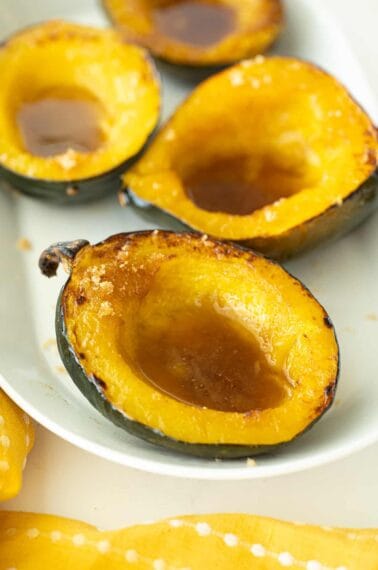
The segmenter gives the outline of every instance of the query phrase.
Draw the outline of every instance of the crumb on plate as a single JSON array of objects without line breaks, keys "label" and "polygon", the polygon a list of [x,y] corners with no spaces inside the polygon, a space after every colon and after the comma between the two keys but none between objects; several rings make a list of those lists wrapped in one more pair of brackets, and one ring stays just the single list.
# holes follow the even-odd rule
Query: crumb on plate
[{"label": "crumb on plate", "polygon": [[246,461],[247,468],[248,467],[255,467],[257,464],[256,460],[252,458],[248,458]]},{"label": "crumb on plate", "polygon": [[44,349],[48,349],[53,346],[55,347],[57,343],[56,344],[56,339],[52,338],[48,338],[47,340],[43,342],[42,347]]},{"label": "crumb on plate", "polygon": [[21,251],[30,251],[32,248],[32,244],[30,240],[25,237],[21,237],[17,240],[16,247]]},{"label": "crumb on plate", "polygon": [[372,321],[378,321],[378,315],[375,313],[371,313],[366,315],[366,319]]}]

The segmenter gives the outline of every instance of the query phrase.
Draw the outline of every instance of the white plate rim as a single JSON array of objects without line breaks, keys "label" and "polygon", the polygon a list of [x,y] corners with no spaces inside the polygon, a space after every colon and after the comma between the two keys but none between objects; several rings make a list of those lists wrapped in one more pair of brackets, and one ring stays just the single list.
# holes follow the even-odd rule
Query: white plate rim
[{"label": "white plate rim", "polygon": [[15,391],[7,380],[0,373],[0,386],[19,407],[37,422],[47,429],[63,439],[83,450],[118,464],[159,475],[165,475],[183,478],[224,481],[229,480],[242,480],[275,477],[307,470],[340,460],[377,442],[378,438],[378,429],[370,434],[355,440],[353,445],[347,442],[344,446],[339,446],[337,451],[331,449],[326,452],[322,451],[312,456],[310,462],[308,456],[288,461],[286,466],[284,461],[276,465],[259,466],[257,457],[255,466],[247,466],[247,459],[245,466],[229,470],[218,470],[211,467],[199,466],[176,466],[150,459],[140,459],[118,451],[112,450],[102,445],[91,441],[63,427],[58,423],[48,418]]},{"label": "white plate rim", "polygon": [[[345,441],[343,445],[339,444],[337,448],[319,451],[309,456],[285,460],[284,454],[280,455],[280,460],[278,464],[260,465],[257,457],[255,467],[241,466],[230,469],[215,469],[211,466],[172,465],[163,460],[145,459],[128,455],[126,448],[124,452],[111,449],[101,444],[97,443],[62,426],[41,412],[18,392],[0,372],[0,386],[14,402],[37,422],[47,429],[63,439],[83,450],[118,464],[128,467],[156,474],[185,478],[222,481],[256,479],[281,476],[307,470],[337,461],[378,442],[378,424],[376,429],[357,438]],[[350,46],[348,41],[336,20],[324,5],[318,5],[316,9],[322,18],[326,18],[332,25],[335,33],[345,48],[345,53],[366,86],[372,103],[370,113],[378,120],[378,112],[373,91],[359,61]],[[309,4],[312,0],[303,0],[304,4]]]}]

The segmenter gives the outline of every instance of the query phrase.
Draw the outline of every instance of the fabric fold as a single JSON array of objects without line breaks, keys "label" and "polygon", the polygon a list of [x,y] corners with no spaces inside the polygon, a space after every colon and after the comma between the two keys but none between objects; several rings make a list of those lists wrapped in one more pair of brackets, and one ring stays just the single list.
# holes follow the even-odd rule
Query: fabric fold
[{"label": "fabric fold", "polygon": [[140,525],[116,531],[100,531],[87,524],[54,516],[11,512],[1,512],[0,517],[0,543],[1,561],[4,567],[20,570],[65,569],[70,565],[81,570],[97,570],[133,568],[139,570],[206,570],[212,568],[219,570],[273,570],[287,568],[310,570],[378,570],[378,530],[346,530],[295,524],[261,517],[239,514],[229,514],[189,516],[165,520],[154,524]]},{"label": "fabric fold", "polygon": [[22,476],[27,456],[33,446],[34,440],[34,430],[30,418],[12,402],[6,394],[0,390],[0,502],[12,498],[18,494],[22,484]]}]

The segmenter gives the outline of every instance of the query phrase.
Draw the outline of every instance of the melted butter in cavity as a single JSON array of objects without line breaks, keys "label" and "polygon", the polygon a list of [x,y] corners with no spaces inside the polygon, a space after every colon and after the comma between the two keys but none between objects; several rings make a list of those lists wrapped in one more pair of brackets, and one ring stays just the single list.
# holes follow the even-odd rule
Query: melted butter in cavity
[{"label": "melted butter in cavity", "polygon": [[288,395],[288,379],[283,371],[272,365],[268,357],[263,351],[254,335],[242,326],[216,312],[193,308],[190,312],[186,312],[179,316],[162,318],[139,323],[136,330],[137,342],[134,358],[134,366],[137,373],[147,382],[160,391],[186,404],[227,412],[247,413],[253,411],[277,407]]},{"label": "melted butter in cavity", "polygon": [[47,157],[63,154],[69,150],[85,153],[94,152],[103,143],[103,135],[99,125],[100,114],[99,103],[80,93],[71,95],[52,90],[38,98],[22,103],[16,115],[16,121],[25,149],[34,156]]},{"label": "melted butter in cavity", "polygon": [[231,8],[223,5],[190,0],[179,0],[181,1],[163,4],[154,10],[153,15],[156,26],[161,33],[166,36],[183,43],[190,44],[197,47],[205,47],[213,45],[219,42],[232,32],[235,26],[235,14]]}]

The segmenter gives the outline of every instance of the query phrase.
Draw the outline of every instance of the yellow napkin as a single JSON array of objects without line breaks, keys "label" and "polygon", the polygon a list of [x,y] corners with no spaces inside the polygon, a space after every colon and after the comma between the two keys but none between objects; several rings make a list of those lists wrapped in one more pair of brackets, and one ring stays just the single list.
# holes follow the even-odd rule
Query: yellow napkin
[{"label": "yellow napkin", "polygon": [[0,501],[14,497],[19,492],[22,482],[22,474],[28,452],[31,450],[34,440],[34,434],[33,427],[28,416],[23,412],[0,390]]},{"label": "yellow napkin", "polygon": [[[265,518],[246,515],[216,515],[181,517],[147,525],[141,525],[117,531],[102,532],[84,523],[47,515],[6,512],[0,512],[0,570],[67,570],[115,570],[131,568],[137,570],[274,570],[285,568],[308,570],[378,570],[378,530],[348,530],[325,528],[294,524]],[[16,495],[21,486],[23,465],[35,439],[29,417],[20,410],[0,390],[0,501]]]},{"label": "yellow napkin", "polygon": [[222,515],[190,516],[167,520],[154,524],[136,526],[118,531],[102,532],[86,524],[53,516],[3,512],[0,516],[0,569],[35,570],[64,570],[68,568],[84,570],[118,570],[128,568],[138,570],[274,570],[285,568],[308,570],[378,570],[378,532],[373,530],[345,530],[296,525],[265,518],[246,515]]}]

